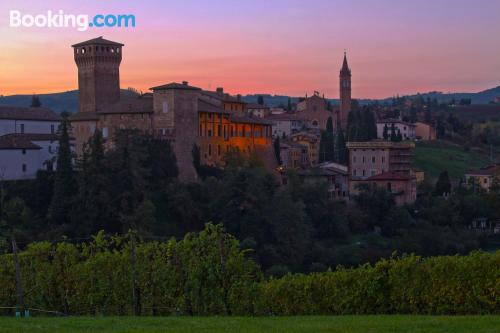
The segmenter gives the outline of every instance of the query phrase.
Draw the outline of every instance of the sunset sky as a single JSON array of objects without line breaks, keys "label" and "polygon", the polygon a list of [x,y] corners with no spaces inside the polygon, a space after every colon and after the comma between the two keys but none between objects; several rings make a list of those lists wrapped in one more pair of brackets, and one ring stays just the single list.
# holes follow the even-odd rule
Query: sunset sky
[{"label": "sunset sky", "polygon": [[[212,90],[219,86],[232,93],[265,93],[301,96],[316,90],[331,98],[338,98],[338,76],[345,48],[353,76],[353,96],[357,98],[379,98],[434,90],[446,92],[478,91],[500,85],[500,0],[442,0],[409,1],[393,0],[301,0],[231,0],[133,1],[115,0],[85,1],[67,0],[21,1],[1,0],[0,5],[0,95],[58,92],[77,88],[77,71],[70,45],[98,36],[125,43],[120,74],[122,88],[133,87],[145,91],[150,87],[173,81],[188,81],[193,85]],[[135,14],[136,28],[92,28],[82,33],[72,28],[9,28],[9,10],[18,10],[26,14],[38,14],[60,9],[69,14]]]}]

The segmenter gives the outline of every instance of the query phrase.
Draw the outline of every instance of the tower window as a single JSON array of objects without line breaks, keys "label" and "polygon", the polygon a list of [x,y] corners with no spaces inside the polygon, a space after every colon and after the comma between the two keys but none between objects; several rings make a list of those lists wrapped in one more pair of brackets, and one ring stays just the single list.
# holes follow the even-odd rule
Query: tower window
[{"label": "tower window", "polygon": [[27,167],[26,164],[22,164],[22,171],[25,172],[27,171]]}]

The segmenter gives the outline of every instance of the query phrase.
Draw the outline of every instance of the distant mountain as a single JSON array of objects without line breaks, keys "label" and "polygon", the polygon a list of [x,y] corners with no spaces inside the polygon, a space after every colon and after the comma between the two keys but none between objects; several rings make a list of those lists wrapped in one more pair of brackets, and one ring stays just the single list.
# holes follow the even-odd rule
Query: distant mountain
[{"label": "distant mountain", "polygon": [[[440,102],[445,102],[454,99],[457,101],[464,98],[470,98],[473,104],[487,104],[494,100],[496,97],[500,97],[500,85],[494,88],[475,93],[453,93],[429,92],[421,94],[424,99],[428,97],[432,99],[436,98]],[[78,90],[64,92],[38,95],[43,106],[50,108],[59,113],[63,111],[74,112],[78,111]],[[242,97],[245,102],[252,103],[257,103],[259,95],[263,95],[265,104],[271,107],[278,107],[281,105],[286,106],[288,103],[288,98],[290,98],[292,103],[297,103],[300,97],[281,95],[259,94],[250,94]],[[30,106],[32,95],[12,95],[10,96],[0,96],[0,105],[21,106]],[[359,103],[363,105],[372,102],[377,101],[374,99],[358,99]],[[121,89],[122,96],[128,96],[132,94],[130,91]],[[382,103],[386,102],[390,103],[392,97],[388,98],[377,100]],[[338,105],[339,99],[327,99],[334,105]],[[410,97],[415,97],[418,95],[411,95]]]},{"label": "distant mountain", "polygon": [[[435,92],[421,93],[421,96],[425,99],[429,98],[433,99],[436,98],[440,102],[448,102],[454,99],[458,102],[461,99],[466,99],[470,98],[472,104],[487,104],[495,100],[496,97],[500,97],[500,86],[475,93],[449,93]],[[408,97],[415,97],[418,95],[412,95]]]},{"label": "distant mountain", "polygon": [[[65,111],[74,113],[78,111],[78,90],[71,90],[73,91],[59,92],[61,93],[40,94],[36,95],[38,96],[43,107],[46,107],[51,109],[58,113]],[[7,106],[16,106],[27,107],[31,105],[32,95],[12,95],[8,96],[0,96],[0,105]],[[129,96],[133,93],[131,91],[122,89],[121,92],[122,96]]]}]

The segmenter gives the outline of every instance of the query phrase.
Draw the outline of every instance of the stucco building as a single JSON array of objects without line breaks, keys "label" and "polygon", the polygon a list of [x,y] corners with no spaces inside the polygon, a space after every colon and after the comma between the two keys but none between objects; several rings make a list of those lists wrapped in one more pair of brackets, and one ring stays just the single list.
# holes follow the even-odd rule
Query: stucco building
[{"label": "stucco building", "polygon": [[482,189],[488,192],[491,188],[496,180],[498,185],[500,186],[500,164],[494,164],[483,168],[472,170],[468,170],[465,175],[466,184],[470,187],[477,189]]},{"label": "stucco building", "polygon": [[415,131],[416,138],[420,140],[436,140],[437,138],[436,128],[432,125],[427,123],[421,122],[416,122],[415,125],[416,126]]},{"label": "stucco building", "polygon": [[379,140],[365,142],[347,142],[349,161],[349,173],[350,179],[349,190],[350,194],[355,194],[359,193],[359,185],[364,183],[373,186],[383,187],[393,194],[397,204],[411,203],[416,200],[416,178],[412,169],[411,160],[412,152],[415,146],[413,142],[394,142]]},{"label": "stucco building", "polygon": [[57,133],[61,117],[48,108],[34,108],[20,107],[0,106],[0,180],[34,179],[38,170],[52,170],[56,165],[57,152],[59,145]]},{"label": "stucco building", "polygon": [[384,132],[386,128],[388,137],[390,137],[394,128],[394,132],[395,130],[394,136],[401,132],[402,140],[414,140],[416,137],[416,125],[412,123],[407,122],[397,119],[383,119],[385,120],[380,120],[376,122],[377,132],[377,136],[380,140],[384,138]]}]

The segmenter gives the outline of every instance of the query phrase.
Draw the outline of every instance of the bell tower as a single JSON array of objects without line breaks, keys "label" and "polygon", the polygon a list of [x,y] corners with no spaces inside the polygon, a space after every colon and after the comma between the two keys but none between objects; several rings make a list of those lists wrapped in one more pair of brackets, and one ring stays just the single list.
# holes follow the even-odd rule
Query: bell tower
[{"label": "bell tower", "polygon": [[342,68],[341,67],[339,78],[340,96],[340,113],[339,117],[342,128],[345,129],[347,125],[348,114],[351,110],[351,71],[349,68],[347,61],[346,53],[344,50],[344,56]]},{"label": "bell tower", "polygon": [[99,37],[87,41],[72,45],[74,52],[74,58],[78,68],[79,108],[79,112],[97,112],[109,105],[118,102],[120,98],[119,67],[122,59],[122,48],[124,44],[111,41]]}]

